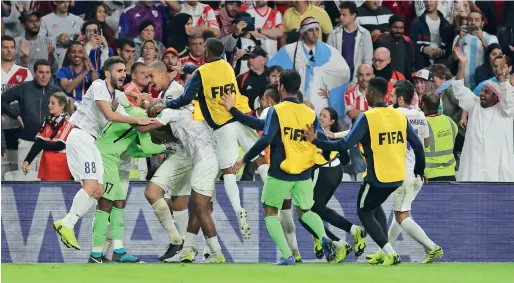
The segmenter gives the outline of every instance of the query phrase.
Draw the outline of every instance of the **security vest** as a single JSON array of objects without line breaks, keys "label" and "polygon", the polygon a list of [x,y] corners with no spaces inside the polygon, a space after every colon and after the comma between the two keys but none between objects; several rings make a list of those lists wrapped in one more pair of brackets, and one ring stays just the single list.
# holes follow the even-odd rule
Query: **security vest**
[{"label": "security vest", "polygon": [[312,167],[315,163],[315,159],[318,149],[303,136],[306,125],[312,125],[316,117],[315,112],[307,106],[303,104],[288,101],[284,101],[274,107],[278,117],[281,134],[281,138],[285,151],[285,158],[280,165],[280,168],[285,172],[291,174],[299,174]]},{"label": "security vest", "polygon": [[223,60],[218,60],[213,62],[207,63],[196,70],[200,72],[203,86],[203,93],[208,110],[214,123],[220,126],[224,124],[234,117],[232,116],[220,102],[224,93],[230,94],[236,102],[235,107],[243,113],[249,113],[251,110],[248,104],[248,98],[240,94],[237,84],[236,78],[233,69],[229,63]]},{"label": "security vest", "polygon": [[427,178],[431,178],[447,176],[454,176],[455,174],[456,161],[453,152],[455,139],[458,133],[457,125],[455,123],[451,118],[445,115],[439,115],[435,116],[427,116],[427,119],[430,130],[430,145],[424,149],[425,151],[426,165],[425,174]]},{"label": "security vest", "polygon": [[369,125],[370,141],[371,150],[373,154],[374,171],[378,181],[382,183],[388,183],[404,181],[406,174],[406,165],[405,160],[407,149],[407,119],[403,113],[391,107],[377,107],[362,113],[366,116]]}]

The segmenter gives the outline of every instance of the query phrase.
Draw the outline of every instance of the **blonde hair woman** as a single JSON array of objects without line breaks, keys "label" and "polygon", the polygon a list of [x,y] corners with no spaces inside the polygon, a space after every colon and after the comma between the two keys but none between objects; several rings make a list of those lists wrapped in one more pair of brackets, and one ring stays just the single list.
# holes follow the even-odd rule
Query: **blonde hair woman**
[{"label": "blonde hair woman", "polygon": [[142,62],[147,66],[151,63],[159,60],[159,56],[160,52],[157,42],[154,40],[145,40],[143,44],[140,52],[138,62]]}]

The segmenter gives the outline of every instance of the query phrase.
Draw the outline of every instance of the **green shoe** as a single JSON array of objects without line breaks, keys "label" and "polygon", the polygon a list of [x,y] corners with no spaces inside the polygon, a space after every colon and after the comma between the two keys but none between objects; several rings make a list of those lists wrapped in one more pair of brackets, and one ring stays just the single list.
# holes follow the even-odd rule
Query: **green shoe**
[{"label": "green shoe", "polygon": [[366,245],[365,237],[367,236],[367,233],[365,229],[361,227],[357,227],[357,232],[354,234],[352,234],[352,238],[354,243],[354,247],[353,249],[356,257],[357,257],[361,256],[364,252]]},{"label": "green shoe", "polygon": [[221,256],[214,257],[216,256],[211,256],[210,261],[209,259],[209,263],[213,264],[217,264],[226,263],[226,260],[223,254],[219,255]]},{"label": "green shoe", "polygon": [[371,255],[366,256],[366,258],[369,258],[368,263],[371,264],[379,264],[383,263],[384,259],[385,259],[386,255],[382,250],[380,250],[375,253]]},{"label": "green shoe", "polygon": [[62,220],[58,220],[53,223],[53,227],[56,232],[60,235],[62,241],[66,247],[71,248],[71,247],[80,250],[81,248],[75,236],[74,230],[68,228],[64,226]]},{"label": "green shoe", "polygon": [[343,262],[347,255],[351,253],[352,249],[351,245],[348,243],[344,241],[341,241],[343,244],[337,249],[336,258],[334,262],[335,263],[339,263]]},{"label": "green shoe", "polygon": [[434,261],[442,257],[443,257],[444,252],[440,246],[435,246],[437,247],[433,250],[428,252],[426,259],[421,263],[425,264],[431,263]]},{"label": "green shoe", "polygon": [[182,249],[180,252],[180,262],[185,263],[191,263],[194,261],[195,257],[195,252],[189,249],[187,252],[185,249]]},{"label": "green shoe", "polygon": [[316,258],[321,259],[324,257],[324,253],[322,245],[320,240],[314,237],[313,238],[314,251]]},{"label": "green shoe", "polygon": [[401,259],[399,255],[395,252],[393,255],[389,256],[385,256],[385,257],[382,264],[384,266],[389,266],[396,265],[401,263]]}]

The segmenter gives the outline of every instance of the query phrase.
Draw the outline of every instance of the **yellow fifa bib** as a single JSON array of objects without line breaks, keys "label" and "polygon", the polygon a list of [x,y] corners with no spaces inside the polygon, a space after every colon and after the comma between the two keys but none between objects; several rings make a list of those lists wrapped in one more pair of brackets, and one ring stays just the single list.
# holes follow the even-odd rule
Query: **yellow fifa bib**
[{"label": "yellow fifa bib", "polygon": [[193,115],[193,119],[197,121],[205,121],[205,120],[201,111],[200,105],[197,98],[195,98],[192,102],[192,103],[194,107]]},{"label": "yellow fifa bib", "polygon": [[315,164],[315,160],[317,153],[317,148],[303,137],[304,130],[307,124],[312,125],[316,116],[313,110],[305,105],[287,101],[284,101],[274,107],[278,117],[281,134],[281,139],[284,146],[286,156],[284,161],[280,164],[280,168],[285,172],[291,174],[299,174],[310,168]]},{"label": "yellow fifa bib", "polygon": [[232,116],[220,102],[224,93],[231,94],[236,103],[235,107],[243,113],[249,113],[251,110],[248,104],[248,98],[240,94],[233,69],[229,63],[223,60],[218,60],[213,62],[207,63],[196,70],[200,72],[203,86],[203,93],[208,110],[214,123],[221,126],[234,117]]},{"label": "yellow fifa bib", "polygon": [[384,107],[378,107],[364,112],[368,122],[369,127],[371,148],[373,155],[373,162],[375,174],[378,180],[383,183],[389,183],[403,181],[406,175],[406,164],[405,160],[407,149],[407,120],[404,114],[394,108]]}]

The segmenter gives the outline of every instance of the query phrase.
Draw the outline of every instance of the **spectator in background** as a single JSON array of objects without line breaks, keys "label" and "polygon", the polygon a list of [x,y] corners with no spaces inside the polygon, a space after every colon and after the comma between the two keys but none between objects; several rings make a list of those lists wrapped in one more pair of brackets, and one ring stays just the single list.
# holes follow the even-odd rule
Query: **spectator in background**
[{"label": "spectator in background", "polygon": [[[103,32],[101,33],[105,38],[107,42],[107,46],[109,46],[114,51],[116,51],[117,47],[115,36],[116,36],[114,29],[109,26],[106,22],[107,14],[107,9],[110,9],[106,5],[100,2],[93,2],[91,7],[87,13],[85,17],[86,21],[93,20],[98,24],[99,29]],[[119,55],[118,53],[114,55]]]},{"label": "spectator in background", "polygon": [[[498,40],[504,54],[505,54],[511,58],[514,58],[514,13],[513,11],[511,17],[506,19],[506,23],[504,27],[500,28],[500,29],[498,33]],[[506,2],[505,5],[511,5],[513,10],[514,10],[514,2]]]},{"label": "spectator in background", "polygon": [[258,39],[262,42],[262,47],[267,53],[270,57],[274,56],[277,52],[277,39],[283,36],[284,32],[284,27],[282,21],[282,14],[277,10],[272,9],[268,5],[268,1],[255,1],[254,7],[246,11],[251,17],[255,18],[255,31],[251,31],[254,37]]},{"label": "spectator in background", "polygon": [[165,50],[162,60],[163,62],[166,66],[168,74],[170,78],[176,81],[180,81],[180,72],[173,68],[176,67],[180,66],[179,55],[178,51],[171,47]]},{"label": "spectator in background", "polygon": [[98,22],[92,20],[85,22],[82,28],[82,33],[84,34],[86,42],[85,49],[85,54],[89,59],[94,69],[98,71],[102,69],[104,63],[108,58],[113,56],[113,50],[109,47],[108,43],[99,26]]},{"label": "spectator in background", "polygon": [[204,56],[205,46],[204,48],[205,41],[201,34],[190,35],[189,40],[188,49],[189,53],[187,56],[180,59],[181,66],[187,65],[191,65],[200,66],[205,64]]},{"label": "spectator in background", "polygon": [[165,26],[166,31],[164,39],[165,46],[168,46],[173,48],[179,52],[179,57],[187,56],[187,49],[189,40],[189,36],[193,34],[191,33],[192,27],[192,23],[193,21],[191,15],[187,14],[180,13],[175,15],[169,19]]},{"label": "spectator in background", "polygon": [[[383,7],[387,8],[392,12],[393,16],[398,16],[404,18],[405,30],[409,31],[410,24],[416,16],[415,6],[414,1],[381,1]],[[391,24],[390,20],[389,19],[389,24]]]},{"label": "spectator in background", "polygon": [[23,35],[23,29],[20,23],[19,18],[25,12],[25,8],[22,1],[2,1],[2,19],[5,25],[6,35],[12,36],[13,38],[18,37]]},{"label": "spectator in background", "polygon": [[20,17],[20,21],[25,30],[25,34],[15,39],[17,48],[16,49],[16,64],[27,67],[32,73],[34,72],[33,67],[35,61],[39,59],[46,59],[52,64],[52,73],[58,70],[58,59],[55,52],[55,41],[39,35],[41,20],[39,12],[31,12]]},{"label": "spectator in background", "polygon": [[84,22],[81,18],[68,12],[70,1],[55,1],[55,11],[41,18],[40,36],[48,38],[56,41],[56,53],[58,56],[58,66],[61,67],[66,57],[66,52],[71,42],[78,41],[80,37],[81,29]]},{"label": "spectator in background", "polygon": [[477,67],[474,74],[475,74],[474,78],[475,82],[474,85],[477,86],[482,82],[487,80],[495,76],[493,69],[493,66],[495,58],[503,55],[501,47],[499,43],[490,43],[485,49],[483,56],[483,64]]},{"label": "spectator in background", "polygon": [[[16,64],[14,60],[15,56],[16,44],[14,39],[9,36],[2,36],[1,41],[1,72],[2,94],[6,93],[10,89],[26,81],[32,81],[33,77],[30,70]],[[8,159],[2,160],[2,164],[11,167],[16,166],[17,158],[16,151],[18,148],[18,141],[20,133],[21,121],[15,117],[11,118],[5,113],[3,113],[1,126],[2,132],[2,136],[6,136],[6,149],[9,150]],[[18,102],[16,101],[11,103],[10,107],[19,112]],[[6,168],[8,172],[12,168]],[[1,100],[5,99],[3,96]]]},{"label": "spectator in background", "polygon": [[457,176],[457,181],[498,182],[514,182],[514,146],[514,93],[512,83],[508,80],[507,63],[504,57],[495,64],[495,72],[497,72],[500,85],[490,81],[486,82],[479,98],[469,89],[464,86],[463,81],[467,60],[467,58],[458,47],[453,51],[459,62],[459,69],[452,83],[452,87],[462,109],[470,113],[464,146]]},{"label": "spectator in background", "polygon": [[410,79],[410,76],[413,71],[414,59],[413,50],[414,52],[413,44],[408,36],[404,35],[405,27],[405,19],[398,15],[392,15],[389,19],[390,31],[389,33],[380,35],[374,42],[374,48],[376,49],[382,47],[387,48],[391,53],[391,64],[394,70],[406,75],[407,79]]},{"label": "spectator in background", "polygon": [[280,77],[280,73],[284,70],[281,66],[273,65],[274,66],[267,67],[268,81],[269,84],[271,85],[278,84],[279,82]]},{"label": "spectator in background", "polygon": [[380,77],[386,79],[388,82],[388,90],[387,94],[385,98],[385,102],[389,104],[391,95],[392,88],[397,81],[406,79],[404,75],[398,71],[394,69],[391,63],[391,53],[387,48],[381,47],[375,50],[374,55],[373,61],[374,73],[376,77]]},{"label": "spectator in background", "polygon": [[425,147],[425,155],[426,163],[425,176],[430,181],[456,181],[455,175],[456,161],[453,152],[458,129],[456,123],[449,117],[442,114],[438,111],[441,102],[439,96],[435,93],[431,92],[423,97],[421,102],[422,108],[428,122],[430,143],[428,147]]},{"label": "spectator in background", "polygon": [[448,58],[451,54],[451,43],[455,35],[452,25],[445,19],[443,14],[438,9],[438,0],[426,1],[426,9],[424,13],[416,18],[415,18],[410,27],[409,36],[414,43],[415,63],[415,69],[421,69],[430,66],[436,60]]},{"label": "spectator in background", "polygon": [[211,6],[207,4],[203,4],[196,0],[187,0],[181,4],[175,1],[169,1],[165,1],[172,9],[176,13],[183,13],[191,15],[193,20],[192,25],[191,34],[199,34],[201,35],[204,31],[208,30],[212,31],[218,38],[220,35],[220,30],[214,11]]},{"label": "spectator in background", "polygon": [[142,45],[142,49],[140,50],[139,57],[136,62],[142,62],[146,64],[147,66],[153,62],[155,61],[159,61],[160,55],[160,50],[156,41],[154,40],[145,40]]},{"label": "spectator in background", "polygon": [[388,22],[389,18],[392,14],[388,8],[380,6],[380,1],[374,1],[368,0],[362,5],[358,8],[358,12],[357,23],[366,29],[370,32],[372,38],[375,38],[386,32],[388,30],[389,26]]},{"label": "spectator in background", "polygon": [[247,23],[242,19],[250,17],[249,13],[243,12],[238,12],[235,18],[234,24],[235,24],[234,32],[231,36],[227,36],[223,39],[229,39],[224,42],[225,50],[231,50],[231,60],[236,76],[248,72],[248,55],[256,46],[261,46],[262,42],[255,37],[250,30],[247,29]]},{"label": "spectator in background", "polygon": [[[512,60],[510,57],[506,56],[505,57],[500,55],[495,58],[493,62],[493,67],[494,77],[492,77],[487,80],[480,83],[473,91],[478,97],[482,91],[483,87],[486,82],[490,81],[494,83],[499,84],[500,80],[500,78],[504,72],[506,73],[509,78],[511,73],[513,69]],[[500,69],[500,65],[504,66],[504,69]],[[502,64],[502,62],[505,62],[505,64]]]},{"label": "spectator in background", "polygon": [[357,5],[353,2],[342,2],[339,7],[340,11],[340,25],[335,28],[329,35],[327,40],[327,44],[332,46],[338,50],[347,63],[350,69],[351,81],[354,86],[357,82],[357,73],[354,68],[357,68],[362,64],[372,65],[373,47],[370,32],[356,23],[357,11]]},{"label": "spectator in background", "polygon": [[77,42],[75,42],[70,45],[68,49],[69,65],[65,64],[66,66],[62,67],[56,74],[56,80],[67,95],[73,98],[77,101],[81,101],[92,82],[99,78],[97,71],[92,65],[89,59],[85,53],[84,46]]},{"label": "spectator in background", "polygon": [[300,29],[301,40],[295,43],[289,44],[281,48],[277,54],[266,64],[269,66],[278,65],[285,69],[294,69],[298,71],[302,79],[300,88],[304,96],[304,100],[314,104],[317,115],[324,108],[329,106],[335,109],[342,118],[344,114],[344,93],[350,80],[350,71],[346,62],[338,50],[322,42],[319,37],[322,31],[320,24],[314,17],[308,17],[301,22]]},{"label": "spectator in background", "polygon": [[[420,97],[421,97],[426,94],[432,92],[434,92],[435,86],[434,88],[434,83],[435,81],[433,73],[427,69],[423,69],[414,73],[412,76],[416,90],[416,94]],[[419,103],[419,98],[415,99],[413,97],[413,104],[418,105],[419,108],[419,106],[418,101]]]},{"label": "spectator in background", "polygon": [[459,35],[454,38],[453,47],[459,46],[464,53],[468,54],[469,58],[465,75],[464,82],[466,86],[472,89],[476,86],[475,81],[475,69],[483,63],[484,54],[484,50],[489,44],[498,43],[496,36],[490,35],[486,32],[482,31],[484,20],[483,15],[477,11],[472,11],[468,16],[467,26],[462,26]]},{"label": "spectator in background", "polygon": [[45,181],[68,181],[73,179],[68,167],[65,150],[67,137],[73,127],[68,121],[69,117],[74,111],[74,101],[62,92],[58,92],[51,95],[49,99],[48,111],[50,115],[45,118],[40,130],[36,137],[35,141],[23,162],[22,169],[26,174],[30,171],[29,166],[38,155],[43,151],[40,162],[38,175],[38,179]]},{"label": "spectator in background", "polygon": [[124,91],[128,99],[133,105],[138,106],[141,104],[140,102],[143,97],[148,100],[151,98],[151,94],[146,93],[148,90],[150,80],[148,76],[147,67],[143,62],[137,62],[132,65],[130,72],[131,82],[125,85],[124,86]]},{"label": "spectator in background", "polygon": [[248,60],[248,71],[238,76],[237,79],[238,86],[241,94],[248,97],[248,101],[249,107],[253,110],[255,110],[255,105],[260,99],[260,98],[264,93],[268,84],[268,73],[266,67],[266,62],[267,54],[265,50],[261,47],[257,46],[251,52],[247,54]]},{"label": "spectator in background", "polygon": [[297,42],[301,35],[300,30],[301,22],[307,18],[311,17],[317,20],[320,26],[320,31],[318,35],[318,40],[323,40],[323,34],[326,38],[333,29],[331,21],[326,11],[306,1],[292,1],[291,3],[292,7],[286,10],[283,16],[283,20],[285,35],[281,37],[279,46],[284,46],[290,43]]},{"label": "spectator in background", "polygon": [[[134,64],[135,50],[135,44],[131,39],[124,37],[122,37],[117,40],[117,45],[118,47],[117,52],[122,59],[124,59],[125,63],[126,70],[130,70],[132,65]],[[124,84],[126,84],[130,82],[130,76],[128,76],[125,80]]]},{"label": "spectator in background", "polygon": [[[462,10],[466,11],[466,17],[469,12],[470,7],[469,2],[472,4],[472,1],[466,1],[446,0],[437,0],[438,3],[437,8],[448,22],[453,22],[453,18],[455,15],[455,10],[456,12],[460,6],[461,11]],[[418,17],[424,14],[426,11],[425,7],[426,1],[422,0],[416,0],[414,1],[416,16]]]},{"label": "spectator in background", "polygon": [[154,39],[159,41],[162,40],[163,16],[158,8],[152,5],[152,1],[137,1],[137,3],[132,5],[126,9],[121,15],[119,21],[119,32],[118,36],[127,37],[133,39],[139,35],[140,31],[139,26],[144,22],[149,21],[153,23],[154,29],[155,34]]},{"label": "spectator in background", "polygon": [[[51,76],[51,69],[48,61],[42,59],[35,62],[34,67],[35,71],[34,76],[34,81],[24,82],[17,86],[7,91],[2,93],[2,112],[13,119],[17,119],[21,124],[20,139],[18,147],[18,167],[20,171],[24,159],[35,140],[37,134],[44,119],[48,114],[48,110],[49,96],[62,90],[50,82]],[[16,101],[19,103],[19,111],[10,107],[10,103]],[[31,170],[36,170],[36,165],[40,162],[33,162],[31,166]]]},{"label": "spectator in background", "polygon": [[[140,53],[141,55],[141,49],[144,42],[151,40],[155,41],[157,43],[159,51],[159,57],[162,57],[165,49],[165,46],[159,41],[155,40],[155,27],[151,21],[147,21],[140,24],[139,29],[139,36],[133,40],[136,46],[135,51],[135,53],[138,57]],[[139,57],[135,58],[139,60]]]},{"label": "spectator in background", "polygon": [[220,26],[220,34],[221,38],[232,34],[235,26],[233,23],[235,19],[236,13],[240,10],[241,6],[241,1],[226,1],[223,7],[219,9],[219,17],[218,21]]}]

